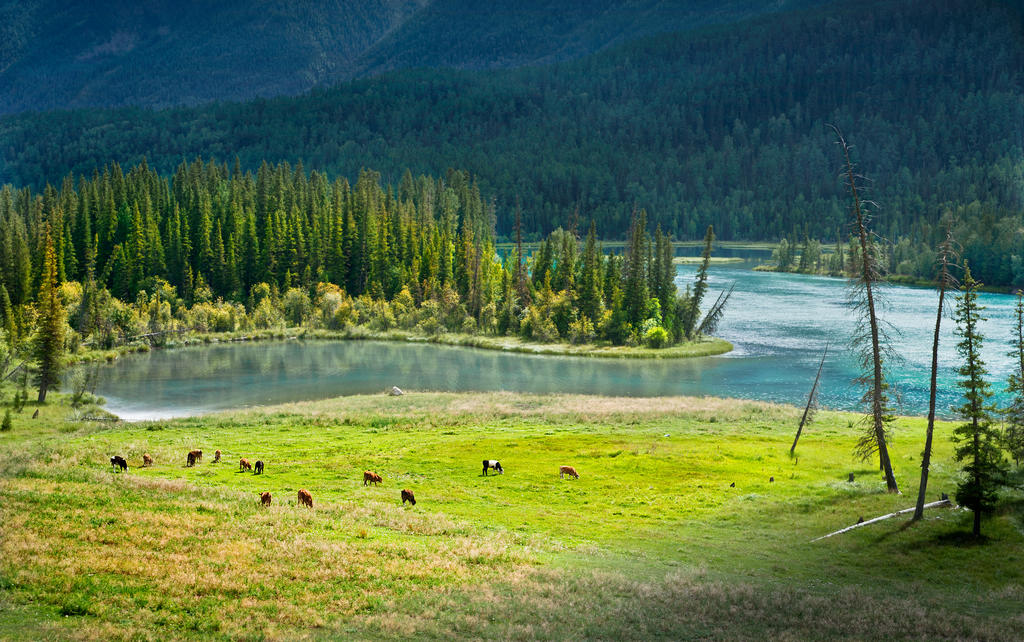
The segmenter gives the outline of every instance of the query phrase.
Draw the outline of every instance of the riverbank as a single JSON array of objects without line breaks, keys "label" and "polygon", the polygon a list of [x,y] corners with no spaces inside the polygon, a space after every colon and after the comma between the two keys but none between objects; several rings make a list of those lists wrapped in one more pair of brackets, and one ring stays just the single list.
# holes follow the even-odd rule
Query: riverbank
[{"label": "riverbank", "polygon": [[[882,281],[891,285],[898,285],[917,288],[936,288],[936,283],[932,280],[903,275],[889,275],[883,276]],[[792,274],[805,274],[813,276],[820,276],[848,280],[847,276],[824,271],[814,273],[789,270],[780,270],[773,264],[762,264],[753,267],[752,271]],[[980,291],[998,294],[1013,294],[1017,289],[1007,286],[987,286],[983,284],[976,288]]]},{"label": "riverbank", "polygon": [[126,354],[146,353],[152,350],[221,343],[280,340],[340,341],[361,340],[390,341],[412,343],[428,343],[539,355],[627,359],[680,359],[718,355],[730,352],[733,348],[731,342],[711,337],[658,349],[639,346],[616,346],[609,344],[596,344],[544,343],[525,341],[518,337],[444,333],[425,335],[402,330],[376,331],[360,326],[351,326],[343,330],[308,329],[299,327],[243,332],[208,333],[182,333],[160,346],[154,346],[145,341],[139,341],[107,350],[87,349],[68,356],[68,365],[113,361]]},{"label": "riverbank", "polygon": [[[1012,495],[984,525],[987,541],[969,542],[970,513],[943,508],[914,526],[901,517],[812,544],[814,537],[914,503],[924,419],[899,418],[892,453],[904,495],[887,495],[876,467],[851,458],[860,428],[855,414],[822,411],[805,431],[794,458],[787,455],[800,410],[791,406],[714,398],[623,398],[568,395],[410,393],[400,397],[357,396],[135,425],[69,421],[71,410],[58,395],[32,420],[33,404],[15,416],[13,431],[0,434],[0,519],[0,638],[176,638],[604,638],[1019,638],[1024,632],[1018,604],[1024,596],[1024,570],[1018,563],[1024,498]],[[930,496],[951,491],[956,478],[949,423],[938,424]],[[267,463],[262,476],[237,472],[242,457]],[[481,476],[481,459],[501,459],[504,475]],[[108,460],[115,453],[128,458],[128,472],[113,473]],[[186,469],[184,454],[195,447],[205,452],[199,465]],[[380,487],[362,484],[362,470],[374,470],[384,477]],[[313,510],[295,505],[299,487],[313,494]],[[574,465],[580,479],[559,479],[559,465]],[[417,505],[399,503],[402,487],[414,491]],[[271,491],[273,505],[260,510],[257,493]],[[151,468],[140,468],[143,452],[155,459]]]}]

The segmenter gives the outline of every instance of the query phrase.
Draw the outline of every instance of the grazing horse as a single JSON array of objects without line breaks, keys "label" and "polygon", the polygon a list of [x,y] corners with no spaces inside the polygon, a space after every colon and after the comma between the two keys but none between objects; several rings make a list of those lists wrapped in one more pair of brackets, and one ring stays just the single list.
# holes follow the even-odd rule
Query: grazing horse
[{"label": "grazing horse", "polygon": [[255,467],[254,474],[262,474],[264,470],[264,464],[262,460],[257,460],[255,463]]},{"label": "grazing horse", "polygon": [[503,474],[503,468],[498,460],[483,460],[483,475],[488,475],[488,470],[491,469],[497,470],[498,474]]},{"label": "grazing horse", "polygon": [[311,494],[305,489],[300,489],[298,492],[298,500],[301,505],[305,505],[311,508],[313,507],[313,502]]},{"label": "grazing horse", "polygon": [[111,465],[115,470],[120,469],[122,472],[127,471],[128,467],[127,461],[123,457],[116,455],[110,458]]},{"label": "grazing horse", "polygon": [[364,471],[364,487],[369,483],[378,484],[382,482],[382,477],[378,474],[374,472],[370,471]]},{"label": "grazing horse", "polygon": [[239,472],[247,471],[252,471],[252,465],[247,459],[243,458],[240,461],[240,468]]},{"label": "grazing horse", "polygon": [[576,479],[579,479],[579,475],[575,469],[571,466],[560,466],[559,472],[560,478],[564,479],[565,476],[570,476]]},{"label": "grazing horse", "polygon": [[147,453],[143,455],[143,465],[144,467],[148,467],[152,465],[153,464],[153,460],[152,456]]},{"label": "grazing horse", "polygon": [[260,497],[262,506],[267,506],[271,505],[272,498],[270,491],[261,493]]},{"label": "grazing horse", "polygon": [[221,458],[221,452],[219,449],[215,451],[215,455],[214,462],[215,463],[219,462]]},{"label": "grazing horse", "polygon": [[402,489],[401,494],[402,504],[405,505],[406,501],[410,502],[415,507],[416,501],[414,495],[412,491],[407,489]]},{"label": "grazing horse", "polygon": [[194,451],[187,453],[187,460],[186,467],[191,467],[195,465],[196,461],[196,455]]}]

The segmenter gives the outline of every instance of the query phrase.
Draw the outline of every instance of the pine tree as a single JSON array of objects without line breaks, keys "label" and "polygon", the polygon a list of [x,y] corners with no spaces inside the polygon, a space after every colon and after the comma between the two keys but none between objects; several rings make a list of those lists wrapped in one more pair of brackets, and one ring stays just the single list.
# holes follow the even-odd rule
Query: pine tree
[{"label": "pine tree", "polygon": [[709,225],[706,231],[702,256],[702,261],[696,275],[692,291],[686,299],[685,304],[681,312],[682,334],[686,337],[693,340],[700,314],[700,307],[708,287],[708,273],[714,238],[713,226]]},{"label": "pine tree", "polygon": [[64,348],[65,313],[59,297],[57,276],[56,253],[48,225],[45,234],[45,251],[40,291],[37,301],[38,310],[34,354],[37,369],[36,382],[39,388],[38,403],[44,403],[48,389],[59,384]]},{"label": "pine tree", "polygon": [[638,329],[646,318],[648,302],[648,294],[646,269],[648,265],[648,246],[649,242],[646,231],[646,213],[643,209],[638,214],[634,214],[630,232],[630,239],[623,272],[623,308],[629,323]]},{"label": "pine tree", "polygon": [[592,323],[600,319],[601,308],[600,256],[596,244],[596,227],[592,221],[587,236],[583,255],[579,282],[578,305],[581,315],[588,317]]},{"label": "pine tree", "polygon": [[1017,302],[1015,308],[1015,318],[1013,342],[1013,349],[1008,355],[1013,359],[1014,369],[1009,376],[1007,392],[1013,396],[1010,406],[1005,410],[1006,427],[1003,437],[1003,444],[1015,463],[1019,467],[1024,458],[1024,293],[1018,292]]},{"label": "pine tree", "polygon": [[992,511],[996,505],[998,489],[1005,475],[1002,454],[997,444],[997,434],[992,418],[995,408],[989,400],[993,393],[984,378],[988,372],[980,355],[983,339],[977,324],[986,319],[980,315],[985,308],[977,303],[977,284],[972,277],[966,264],[961,294],[958,298],[955,316],[957,327],[956,334],[962,339],[957,345],[957,351],[964,361],[957,372],[964,378],[957,383],[964,391],[964,404],[956,410],[965,423],[955,428],[953,440],[957,445],[954,456],[957,462],[966,462],[962,469],[963,476],[957,488],[956,500],[974,512],[973,535],[979,538],[981,534],[981,515]]}]

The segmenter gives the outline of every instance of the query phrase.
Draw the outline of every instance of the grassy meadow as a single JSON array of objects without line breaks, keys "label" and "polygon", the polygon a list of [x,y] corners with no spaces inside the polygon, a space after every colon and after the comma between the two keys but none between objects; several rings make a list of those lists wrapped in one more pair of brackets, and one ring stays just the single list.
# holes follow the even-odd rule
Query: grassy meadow
[{"label": "grassy meadow", "polygon": [[[411,393],[401,397],[359,396],[149,423],[83,422],[61,401],[15,415],[14,429],[0,436],[0,639],[231,639],[530,638],[1019,639],[1024,637],[1024,493],[1007,493],[1000,513],[985,521],[986,542],[971,541],[969,512],[937,508],[917,525],[902,516],[812,544],[811,539],[856,522],[914,505],[924,419],[899,419],[892,451],[903,495],[888,495],[876,467],[852,458],[859,418],[847,413],[822,412],[802,436],[795,459],[788,454],[799,412],[790,406],[706,398],[638,399],[559,395]],[[929,500],[955,488],[949,423],[939,425]],[[266,462],[265,475],[237,472],[240,457]],[[506,474],[481,476],[481,459],[501,459]],[[128,458],[128,473],[113,473],[108,460],[115,453]],[[186,452],[201,447],[205,459],[192,469],[184,467]],[[312,492],[313,510],[295,505],[299,488]],[[561,464],[576,466],[580,480],[558,479]],[[362,485],[367,468],[384,476],[380,487]],[[400,504],[403,487],[415,491],[417,506]],[[257,506],[261,490],[274,494],[271,508]],[[143,452],[155,457],[154,467],[141,468]]]}]

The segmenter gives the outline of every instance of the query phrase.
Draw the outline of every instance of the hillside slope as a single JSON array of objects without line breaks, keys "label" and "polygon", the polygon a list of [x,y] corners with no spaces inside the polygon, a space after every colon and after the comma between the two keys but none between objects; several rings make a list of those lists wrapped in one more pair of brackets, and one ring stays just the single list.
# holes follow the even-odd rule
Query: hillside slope
[{"label": "hillside slope", "polygon": [[570,3],[534,0],[495,6],[461,0],[359,0],[310,3],[261,0],[250,2],[216,2],[154,0],[144,3],[113,0],[101,3],[70,3],[53,0],[0,0],[0,114],[31,110],[137,105],[159,107],[299,94],[311,88],[391,69],[417,67],[491,68],[517,66],[581,56],[638,35],[728,21],[825,0],[784,0],[768,4],[752,0],[682,3],[659,0],[586,0]]},{"label": "hillside slope", "polygon": [[155,0],[144,3],[117,0],[101,3],[67,3],[54,0],[1,0],[0,15],[0,113],[36,109],[129,105],[163,106],[299,93],[324,80],[350,71],[351,64],[368,47],[419,9],[428,0],[336,0],[324,3],[295,3],[282,0],[260,0],[244,3],[212,3],[195,0]]},{"label": "hillside slope", "polygon": [[284,160],[355,179],[361,167],[380,169],[388,182],[397,182],[407,167],[415,173],[442,174],[450,166],[476,173],[483,193],[496,198],[499,234],[510,233],[513,204],[521,201],[527,231],[544,232],[565,223],[575,208],[605,231],[624,233],[633,206],[647,207],[653,221],[679,238],[696,238],[710,222],[721,238],[765,239],[799,230],[830,239],[844,228],[847,197],[835,174],[839,159],[826,123],[835,123],[848,133],[864,173],[875,179],[872,195],[885,208],[877,223],[880,232],[925,240],[944,211],[976,202],[989,219],[1024,212],[1024,56],[1020,13],[1005,5],[958,0],[937,11],[925,0],[864,1],[745,22],[691,35],[666,34],[632,42],[586,58],[551,66],[487,72],[405,70],[297,97],[153,112],[134,109],[21,115],[0,120],[0,180],[35,186],[58,181],[69,171],[89,173],[108,162],[135,163],[146,157],[150,166],[169,173],[184,159],[210,156],[254,169],[263,161]]}]

